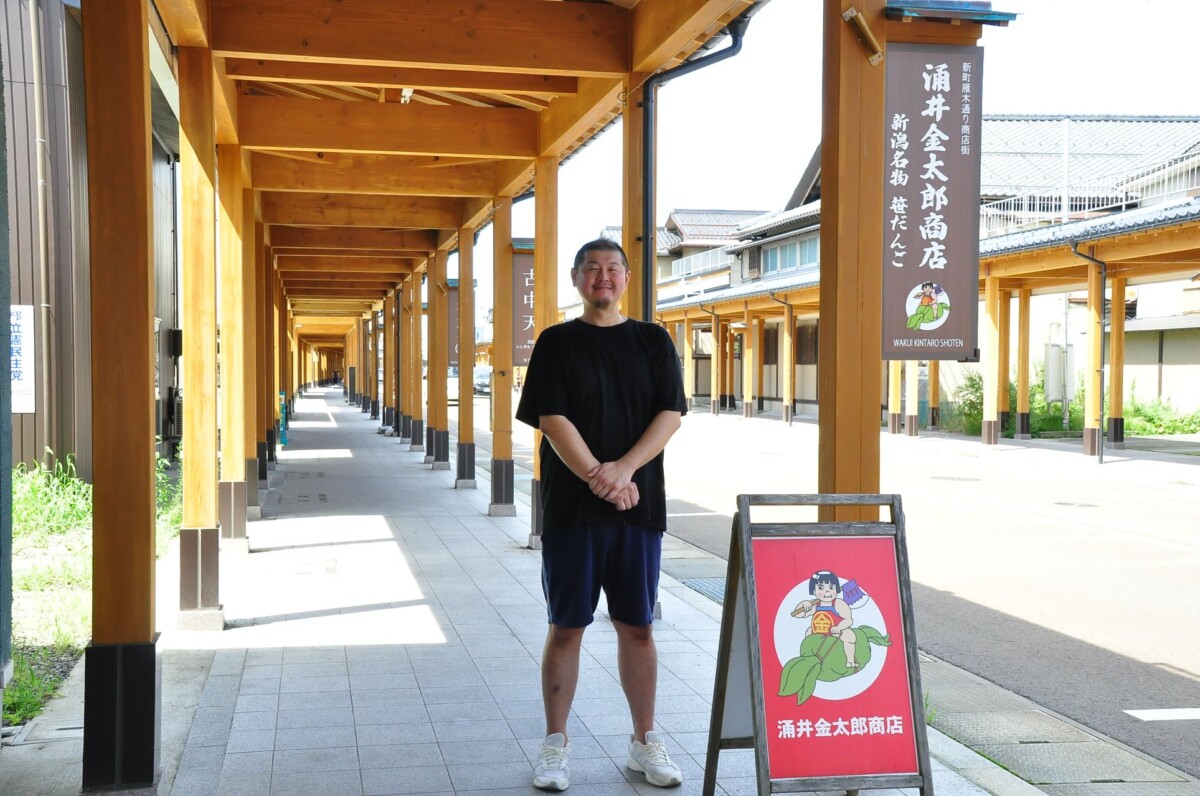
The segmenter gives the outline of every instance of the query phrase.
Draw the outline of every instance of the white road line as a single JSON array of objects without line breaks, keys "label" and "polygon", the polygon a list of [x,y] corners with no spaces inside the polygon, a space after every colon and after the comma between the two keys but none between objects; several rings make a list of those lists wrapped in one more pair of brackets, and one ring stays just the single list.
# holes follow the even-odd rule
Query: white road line
[{"label": "white road line", "polygon": [[1160,709],[1128,710],[1122,711],[1138,719],[1144,721],[1200,720],[1200,708],[1181,708],[1177,709]]}]

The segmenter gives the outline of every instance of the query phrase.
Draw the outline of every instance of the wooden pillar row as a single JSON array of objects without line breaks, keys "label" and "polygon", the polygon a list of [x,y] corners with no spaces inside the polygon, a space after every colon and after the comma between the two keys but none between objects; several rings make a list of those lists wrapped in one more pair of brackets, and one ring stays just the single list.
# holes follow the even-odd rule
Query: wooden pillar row
[{"label": "wooden pillar row", "polygon": [[[559,165],[557,157],[541,157],[536,161],[535,180],[535,193],[537,200],[535,211],[534,279],[534,313],[535,337],[557,322],[558,297],[557,288],[558,276],[556,266],[558,255],[558,187]],[[531,522],[528,546],[532,549],[540,549],[543,524],[541,489],[541,431],[535,431],[533,445],[533,478],[531,486]],[[626,193],[623,205],[623,223],[629,223],[630,195]],[[625,178],[625,191],[629,192],[632,175],[626,162]],[[626,133],[625,144],[630,144]]]},{"label": "wooden pillar row", "polygon": [[919,436],[919,362],[915,360],[908,360],[904,362],[905,400],[905,412],[904,427],[906,436]]},{"label": "wooden pillar row", "polygon": [[411,337],[408,349],[412,364],[411,380],[412,384],[410,451],[417,452],[425,451],[425,433],[423,361],[422,330],[422,321],[421,272],[417,271],[412,274]]},{"label": "wooden pillar row", "polygon": [[690,410],[694,400],[696,389],[695,356],[694,346],[695,326],[694,320],[689,317],[685,311],[682,333],[683,337],[682,342],[683,379],[686,403]]},{"label": "wooden pillar row", "polygon": [[395,384],[395,367],[396,363],[395,346],[396,334],[395,330],[397,294],[393,291],[388,293],[384,300],[384,394],[381,399],[381,425],[387,428],[395,428],[396,420],[394,410],[396,393]]},{"label": "wooden pillar row", "polygon": [[243,417],[244,480],[246,487],[247,520],[261,519],[260,499],[258,487],[257,434],[257,371],[258,349],[256,343],[257,271],[263,255],[263,224],[255,218],[254,193],[252,189],[244,188],[242,201],[244,241],[243,246],[243,266],[241,275],[243,336],[241,350],[241,364],[244,389],[242,407]]},{"label": "wooden pillar row", "polygon": [[[625,76],[623,89],[625,98],[622,113],[623,152],[622,157],[622,246],[626,253],[630,270],[629,283],[621,302],[623,314],[634,319],[650,320],[644,313],[645,292],[643,286],[644,269],[655,269],[655,262],[644,263],[642,251],[644,236],[656,237],[656,228],[644,229],[643,217],[645,203],[654,204],[654,196],[644,196],[643,183],[644,169],[643,135],[646,122],[643,107],[645,74],[631,73]],[[651,251],[656,251],[656,246],[652,246]]]},{"label": "wooden pillar row", "polygon": [[981,357],[980,362],[983,381],[983,408],[981,438],[985,445],[997,444],[1000,436],[998,401],[1000,379],[999,366],[999,305],[1000,301],[999,278],[989,275],[985,279],[984,314],[981,320]]},{"label": "wooden pillar row", "polygon": [[719,316],[714,314],[711,323],[710,389],[710,412],[715,415],[719,415],[724,399],[723,393],[724,355],[724,345],[723,328]]},{"label": "wooden pillar row", "polygon": [[493,446],[491,499],[488,512],[490,516],[515,516],[514,489],[514,469],[512,441],[513,347],[513,296],[512,197],[495,197],[493,221],[493,388]]},{"label": "wooden pillar row", "polygon": [[411,442],[412,406],[414,392],[412,372],[413,368],[412,342],[413,330],[413,317],[412,312],[414,286],[417,276],[412,274],[400,285],[399,324],[399,378],[401,423],[398,436]]},{"label": "wooden pillar row", "polygon": [[795,328],[794,308],[789,304],[785,309],[784,321],[781,327],[781,337],[779,349],[779,365],[781,376],[781,389],[783,406],[782,415],[784,422],[791,424],[793,419],[795,403],[795,373],[796,369],[794,348],[795,336]]},{"label": "wooden pillar row", "polygon": [[1010,327],[1011,311],[1011,291],[1000,286],[997,302],[997,410],[1000,435],[1008,427],[1010,416],[1010,390],[1011,378],[1010,369],[1011,331]]},{"label": "wooden pillar row", "polygon": [[154,786],[159,765],[159,705],[161,689],[157,668],[155,605],[155,459],[153,339],[154,290],[148,30],[148,3],[120,3],[111,8],[97,0],[86,0],[83,13],[85,92],[87,124],[91,296],[93,480],[92,633],[85,654],[86,663],[82,784],[85,789],[134,789]]},{"label": "wooden pillar row", "polygon": [[756,361],[757,357],[755,320],[748,307],[744,307],[742,319],[744,327],[742,334],[742,386],[743,416],[750,419],[755,413],[756,400],[755,385]]},{"label": "wooden pillar row", "polygon": [[901,411],[902,395],[902,380],[903,362],[899,360],[887,361],[888,387],[888,428],[890,434],[900,434],[902,430],[902,424],[903,420]]}]

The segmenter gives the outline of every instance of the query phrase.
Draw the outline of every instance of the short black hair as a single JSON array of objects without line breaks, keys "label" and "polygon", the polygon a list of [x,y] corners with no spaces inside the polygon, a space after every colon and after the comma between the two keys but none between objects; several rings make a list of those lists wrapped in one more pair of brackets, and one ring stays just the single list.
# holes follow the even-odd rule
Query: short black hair
[{"label": "short black hair", "polygon": [[815,572],[809,582],[809,594],[814,596],[817,586],[823,583],[831,584],[835,589],[835,593],[840,594],[842,591],[839,578],[832,571],[826,570]]},{"label": "short black hair", "polygon": [[578,251],[575,257],[572,270],[578,269],[583,263],[586,258],[587,253],[594,251],[602,251],[617,252],[620,256],[623,264],[628,271],[629,269],[628,259],[624,250],[617,242],[607,238],[598,238],[584,244]]}]

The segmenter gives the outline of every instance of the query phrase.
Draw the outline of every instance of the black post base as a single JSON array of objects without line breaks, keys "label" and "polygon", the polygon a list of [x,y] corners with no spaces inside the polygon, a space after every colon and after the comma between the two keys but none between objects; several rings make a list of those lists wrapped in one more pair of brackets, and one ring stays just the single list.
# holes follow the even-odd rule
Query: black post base
[{"label": "black post base", "polygon": [[1008,427],[1011,417],[1011,412],[1006,410],[999,413],[999,422],[1001,430],[1002,430]]},{"label": "black post base", "polygon": [[919,417],[916,415],[906,415],[904,423],[905,427],[905,434],[908,436],[919,436]]},{"label": "black post base", "polygon": [[930,417],[929,428],[936,428],[940,426],[940,407],[930,407]]},{"label": "black post base", "polygon": [[161,709],[161,663],[156,647],[157,637],[152,642],[120,644],[90,644],[85,651],[85,693],[82,785],[85,792],[154,788],[158,780]]},{"label": "black post base", "polygon": [[266,446],[267,459],[268,464],[276,462],[276,446],[277,432],[275,428],[268,428],[266,432],[267,439]]},{"label": "black post base", "polygon": [[1100,451],[1100,429],[1097,427],[1083,429],[1083,451],[1085,455],[1094,456],[1098,456]]},{"label": "black post base", "polygon": [[410,425],[410,451],[419,452],[424,451],[425,432],[423,420],[412,417]]},{"label": "black post base", "polygon": [[1016,420],[1015,437],[1021,439],[1028,439],[1031,435],[1031,416],[1029,412],[1018,412],[1016,416]]},{"label": "black post base", "polygon": [[1000,425],[998,421],[994,420],[984,420],[982,423],[981,437],[984,444],[991,445],[998,444],[1000,436]]},{"label": "black post base", "polygon": [[458,442],[457,446],[456,467],[456,488],[475,488],[475,444]]},{"label": "black post base", "polygon": [[238,481],[219,481],[218,486],[218,522],[221,529],[221,539],[246,539],[246,483]]},{"label": "black post base", "polygon": [[264,441],[257,441],[256,445],[257,451],[257,477],[260,482],[266,482],[268,478],[267,457],[267,443]]},{"label": "black post base", "polygon": [[902,416],[898,413],[889,413],[888,420],[888,425],[889,433],[894,434],[900,434],[902,430]]},{"label": "black post base", "polygon": [[180,611],[210,611],[219,609],[219,550],[220,528],[181,528],[179,539],[180,573]]},{"label": "black post base", "polygon": [[542,500],[540,496],[540,479],[534,478],[531,483],[531,526],[528,544],[529,549],[541,549],[541,540],[543,529],[543,521]]},{"label": "black post base", "polygon": [[411,440],[411,434],[412,418],[410,415],[402,414],[400,422],[400,432],[399,436],[403,439]]},{"label": "black post base", "polygon": [[514,491],[514,463],[512,459],[504,460],[492,458],[491,501],[488,512],[489,516],[515,516]]},{"label": "black post base", "polygon": [[1109,443],[1115,446],[1123,448],[1125,440],[1124,435],[1124,421],[1123,417],[1109,417],[1107,424],[1108,429],[1107,434],[1107,439]]},{"label": "black post base", "polygon": [[372,399],[370,409],[370,419],[379,419],[380,414],[379,413],[379,401],[376,399]]},{"label": "black post base", "polygon": [[448,430],[434,430],[433,435],[433,469],[438,470],[444,469],[449,471],[449,434]]},{"label": "black post base", "polygon": [[782,406],[782,418],[786,423],[791,424],[793,419],[793,408],[789,405],[786,404]]}]

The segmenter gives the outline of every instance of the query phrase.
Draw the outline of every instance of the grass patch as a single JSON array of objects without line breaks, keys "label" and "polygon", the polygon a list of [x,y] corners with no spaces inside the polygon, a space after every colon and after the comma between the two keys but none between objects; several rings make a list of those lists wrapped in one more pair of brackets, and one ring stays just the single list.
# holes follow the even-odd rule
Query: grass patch
[{"label": "grass patch", "polygon": [[[12,472],[13,560],[13,680],[4,691],[3,722],[7,725],[19,725],[38,715],[69,674],[90,639],[92,619],[92,486],[77,475],[72,457],[67,456],[50,467],[39,464],[30,468],[21,463]],[[182,517],[182,490],[178,470],[170,471],[165,460],[159,459],[157,464],[156,547],[160,557],[178,532]]]}]

